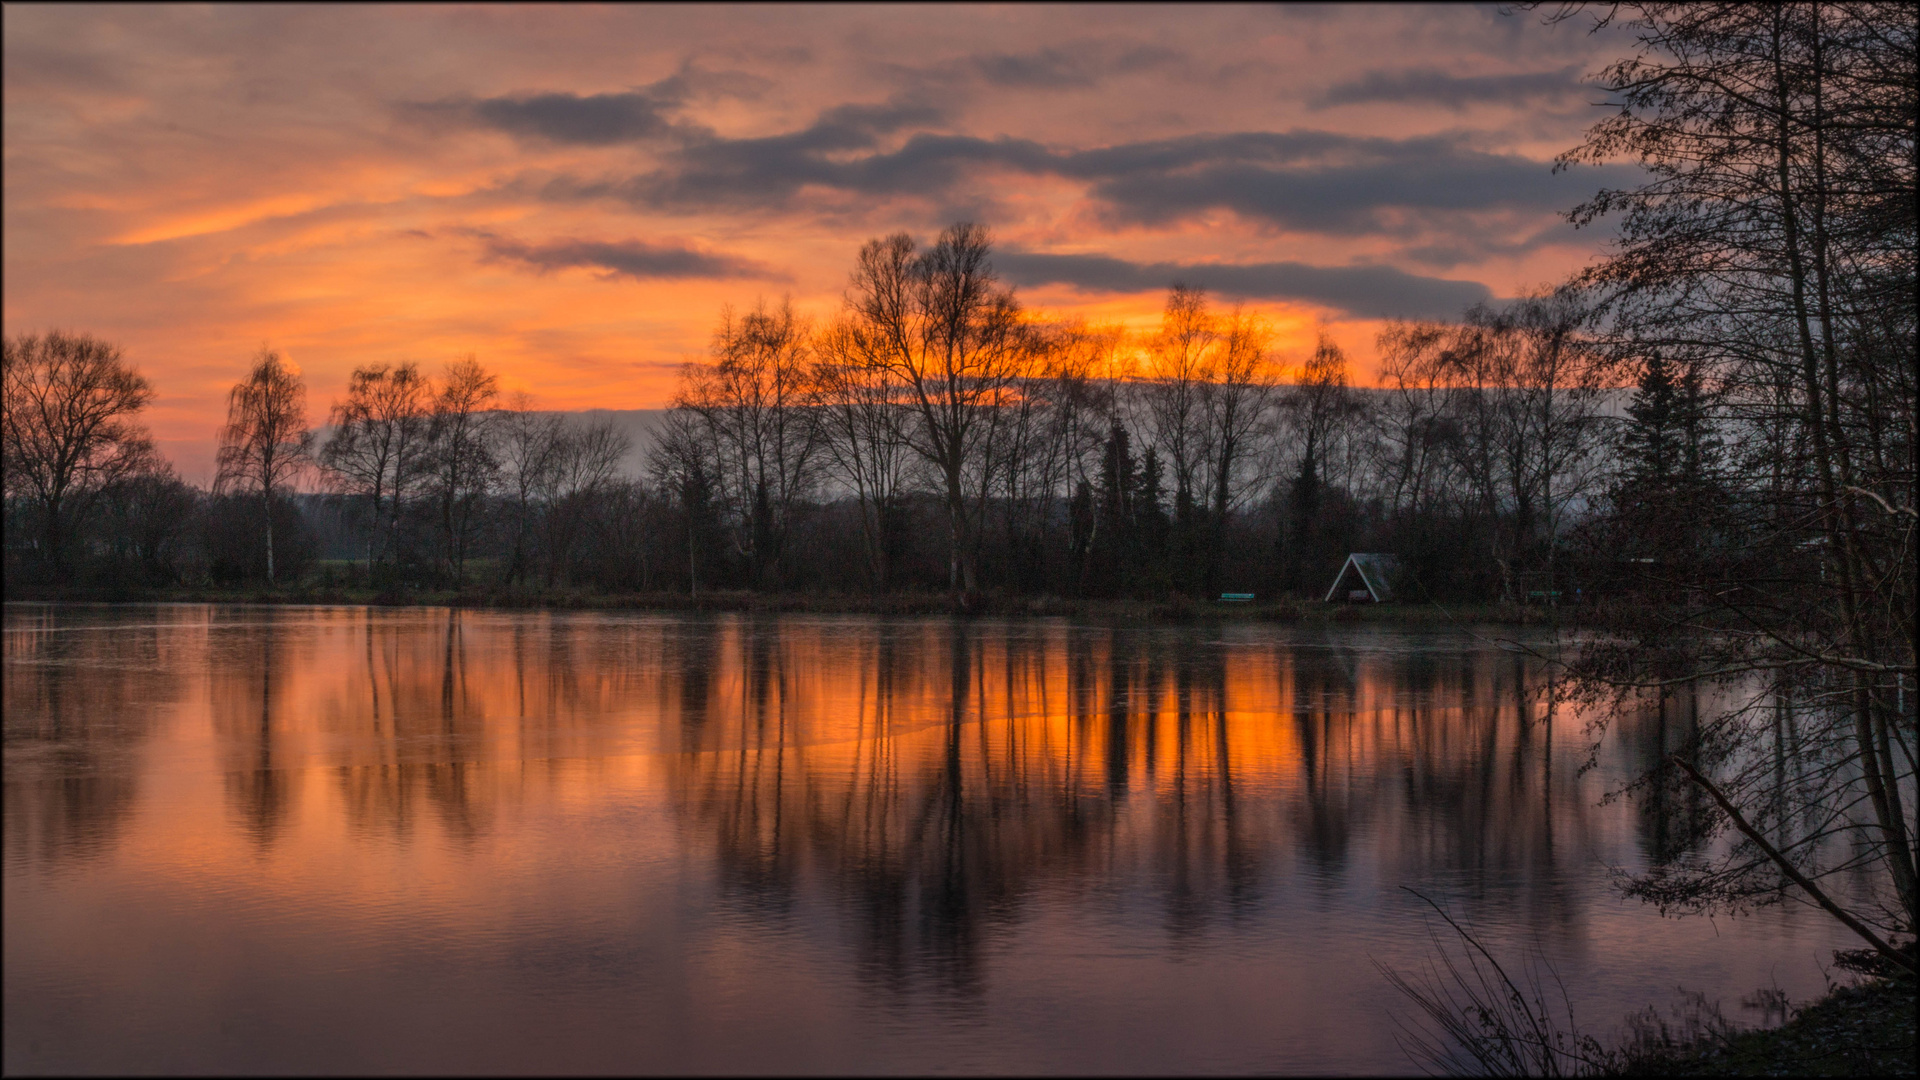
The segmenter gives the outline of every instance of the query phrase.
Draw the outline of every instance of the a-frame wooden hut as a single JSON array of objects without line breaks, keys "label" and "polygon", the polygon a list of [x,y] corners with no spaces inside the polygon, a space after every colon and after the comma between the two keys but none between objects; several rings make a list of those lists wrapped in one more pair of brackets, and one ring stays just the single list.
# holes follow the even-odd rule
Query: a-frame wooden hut
[{"label": "a-frame wooden hut", "polygon": [[[1366,599],[1372,602],[1387,602],[1393,599],[1392,577],[1398,563],[1394,555],[1382,553],[1351,553],[1324,598],[1328,603],[1336,599]],[[1343,588],[1348,590],[1344,595]]]}]

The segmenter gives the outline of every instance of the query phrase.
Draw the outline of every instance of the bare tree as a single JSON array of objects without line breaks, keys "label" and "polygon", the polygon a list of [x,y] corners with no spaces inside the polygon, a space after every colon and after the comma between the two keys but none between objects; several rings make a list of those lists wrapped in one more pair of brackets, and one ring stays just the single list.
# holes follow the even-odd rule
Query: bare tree
[{"label": "bare tree", "polygon": [[1397,325],[1382,334],[1383,371],[1391,391],[1373,428],[1391,446],[1389,459],[1376,458],[1389,475],[1388,494],[1395,504],[1416,515],[1450,497],[1466,526],[1485,525],[1503,594],[1516,599],[1540,591],[1551,606],[1555,601],[1560,546],[1570,510],[1596,495],[1606,469],[1603,370],[1590,340],[1580,332],[1585,312],[1568,294],[1539,294],[1499,309],[1476,305],[1458,325]]},{"label": "bare tree", "polygon": [[1168,455],[1174,486],[1176,517],[1188,516],[1197,499],[1204,498],[1197,491],[1207,457],[1205,411],[1206,386],[1214,376],[1214,355],[1220,335],[1218,320],[1208,305],[1204,290],[1177,283],[1169,291],[1159,331],[1150,344],[1151,369],[1139,389],[1155,444]]},{"label": "bare tree", "polygon": [[534,412],[529,395],[517,392],[497,415],[497,449],[504,483],[513,516],[510,553],[504,579],[518,583],[528,570],[534,520],[540,505],[541,493],[547,490],[564,439],[564,419],[556,414]]},{"label": "bare tree", "polygon": [[1556,608],[1559,594],[1557,575],[1560,540],[1569,506],[1594,494],[1602,474],[1600,453],[1607,428],[1600,413],[1602,368],[1590,341],[1578,332],[1587,315],[1569,293],[1527,296],[1489,320],[1494,333],[1480,340],[1505,340],[1498,369],[1508,386],[1502,400],[1508,414],[1505,427],[1516,450],[1510,472],[1516,504],[1526,509],[1516,515],[1517,548],[1530,542],[1535,505],[1544,531],[1545,600]]},{"label": "bare tree", "polygon": [[1035,349],[1012,291],[1000,287],[990,264],[990,239],[985,227],[963,223],[949,227],[926,252],[916,254],[913,240],[904,233],[869,242],[860,253],[848,298],[863,358],[897,378],[917,422],[906,427],[907,444],[939,475],[949,530],[949,587],[966,594],[978,588],[975,541],[995,462],[994,440],[1010,386],[1028,368]]},{"label": "bare tree", "polygon": [[589,552],[594,580],[603,588],[651,589],[657,550],[667,538],[659,527],[656,501],[638,479],[616,479],[596,497],[591,547]]},{"label": "bare tree", "polygon": [[1032,354],[1027,369],[1013,383],[998,416],[999,437],[995,441],[997,506],[1002,527],[999,539],[1003,553],[1001,581],[1027,592],[1044,588],[1050,548],[1048,533],[1059,499],[1070,496],[1076,482],[1088,478],[1112,413],[1111,386],[1094,378],[1108,362],[1114,327],[1090,328],[1078,321],[1032,325]]},{"label": "bare tree", "polygon": [[155,457],[150,465],[111,483],[100,495],[99,530],[110,550],[152,582],[169,584],[178,580],[184,568],[189,526],[200,503],[199,491],[180,480],[170,464]]},{"label": "bare tree", "polygon": [[872,359],[859,326],[847,318],[830,325],[816,339],[811,408],[825,457],[834,475],[851,487],[857,503],[866,554],[868,580],[872,588],[883,592],[891,582],[891,555],[908,479],[909,452],[903,426],[909,419],[901,386],[888,368]]},{"label": "bare tree", "polygon": [[1286,390],[1280,404],[1299,455],[1286,495],[1286,513],[1282,528],[1289,554],[1285,571],[1291,585],[1299,588],[1309,577],[1320,578],[1329,567],[1322,564],[1335,555],[1319,535],[1322,511],[1328,495],[1328,461],[1360,409],[1348,382],[1347,358],[1337,344],[1323,330],[1298,382]]},{"label": "bare tree", "polygon": [[1202,409],[1205,425],[1203,469],[1208,497],[1206,589],[1213,592],[1223,553],[1229,516],[1241,506],[1248,493],[1264,485],[1263,456],[1255,451],[1268,432],[1275,381],[1271,353],[1273,330],[1263,317],[1235,307],[1221,329],[1217,355],[1203,388]]},{"label": "bare tree", "polygon": [[66,538],[71,526],[111,482],[148,468],[155,458],[151,438],[133,418],[152,400],[152,387],[124,358],[119,347],[87,335],[54,332],[4,340],[4,488],[8,500],[23,496],[34,504],[39,518],[41,555],[57,578],[67,575]]},{"label": "bare tree", "polygon": [[818,461],[819,429],[807,412],[812,365],[809,329],[786,302],[771,311],[763,305],[738,319],[727,310],[712,342],[712,363],[689,365],[674,407],[699,416],[719,457],[721,492],[735,524],[734,546],[745,559],[753,584],[772,584],[795,515],[814,485]]},{"label": "bare tree", "polygon": [[[1620,104],[1563,163],[1637,160],[1649,179],[1633,189],[1605,190],[1570,214],[1576,225],[1618,215],[1617,244],[1575,283],[1587,289],[1611,360],[1636,365],[1652,351],[1703,375],[1728,413],[1730,471],[1742,479],[1719,526],[1738,540],[1680,590],[1694,604],[1623,606],[1611,634],[1582,651],[1578,671],[1601,686],[1659,688],[1692,673],[1754,677],[1766,690],[1705,727],[1684,765],[1746,839],[1725,859],[1640,886],[1661,902],[1705,906],[1781,895],[1785,883],[1822,902],[1821,880],[1845,870],[1857,886],[1846,922],[1881,949],[1880,933],[1912,933],[1920,922],[1920,849],[1910,822],[1916,740],[1910,695],[1915,673],[1915,492],[1916,188],[1916,124],[1920,114],[1920,33],[1908,4],[1681,4],[1608,5],[1597,18],[1634,36],[1632,52],[1600,76]],[[1781,784],[1764,762],[1784,714],[1801,726],[1793,758],[1820,766],[1819,783]]]},{"label": "bare tree", "polygon": [[498,390],[496,376],[486,371],[472,354],[450,363],[434,400],[429,429],[428,483],[435,503],[442,542],[441,568],[452,576],[457,587],[464,584],[464,565],[479,521],[480,502],[490,490],[498,470],[490,421]]},{"label": "bare tree", "polygon": [[411,362],[391,368],[384,364],[358,368],[351,375],[347,398],[332,408],[333,431],[322,450],[319,459],[345,491],[368,498],[370,511],[366,553],[369,576],[373,573],[378,539],[384,530],[390,549],[409,486],[417,480],[428,431],[428,405],[431,389]]},{"label": "bare tree", "polygon": [[262,501],[268,582],[275,579],[274,542],[272,507],[276,494],[285,492],[312,463],[311,450],[313,435],[307,423],[305,407],[306,390],[298,369],[271,348],[263,345],[246,377],[230,390],[228,419],[220,435],[214,491],[217,495],[229,491],[258,492]]},{"label": "bare tree", "polygon": [[546,510],[548,563],[546,583],[551,588],[570,564],[581,531],[616,480],[619,465],[631,448],[630,440],[605,420],[577,427],[562,427],[551,445],[549,466],[540,472],[540,488]]},{"label": "bare tree", "polygon": [[1394,518],[1416,517],[1437,509],[1451,492],[1452,441],[1458,425],[1454,424],[1451,379],[1438,360],[1446,351],[1454,329],[1446,324],[1392,322],[1378,335],[1385,395],[1371,412],[1373,470],[1384,500]]},{"label": "bare tree", "polygon": [[676,499],[682,513],[682,534],[674,543],[685,551],[690,595],[697,596],[701,578],[702,552],[707,551],[709,564],[712,558],[711,546],[714,541],[714,477],[719,467],[710,429],[688,410],[670,410],[648,455],[648,468],[654,488]]}]

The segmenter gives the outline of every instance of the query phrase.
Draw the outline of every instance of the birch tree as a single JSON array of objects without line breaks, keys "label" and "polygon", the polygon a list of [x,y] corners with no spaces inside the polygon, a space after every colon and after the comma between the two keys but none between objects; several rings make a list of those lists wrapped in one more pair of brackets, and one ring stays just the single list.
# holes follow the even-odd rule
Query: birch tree
[{"label": "birch tree", "polygon": [[306,389],[299,370],[276,351],[263,345],[247,375],[230,390],[227,423],[221,430],[214,490],[216,495],[232,491],[260,494],[268,584],[275,582],[275,557],[272,507],[276,498],[289,494],[296,480],[313,464],[311,452],[313,435],[306,418]]}]

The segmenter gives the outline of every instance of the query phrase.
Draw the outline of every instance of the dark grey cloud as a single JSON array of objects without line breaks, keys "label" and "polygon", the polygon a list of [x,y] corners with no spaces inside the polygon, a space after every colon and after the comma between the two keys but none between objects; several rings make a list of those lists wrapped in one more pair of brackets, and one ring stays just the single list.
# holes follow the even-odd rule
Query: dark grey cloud
[{"label": "dark grey cloud", "polygon": [[672,121],[662,114],[661,103],[643,92],[578,95],[557,93],[487,99],[473,102],[470,107],[475,118],[483,124],[516,136],[530,136],[558,143],[584,145],[608,145],[660,137],[675,130]]},{"label": "dark grey cloud", "polygon": [[1085,57],[1058,48],[1048,48],[1025,54],[1003,53],[980,54],[969,58],[968,63],[988,84],[1013,88],[1055,88],[1092,86],[1096,80],[1098,72],[1090,69]]},{"label": "dark grey cloud", "polygon": [[1322,267],[1291,261],[1244,264],[1179,263],[1173,262],[1138,263],[1101,255],[1068,255],[1005,251],[996,254],[994,263],[1007,280],[1020,285],[1064,284],[1091,291],[1136,292],[1165,289],[1177,280],[1227,297],[1256,300],[1291,299],[1327,305],[1361,318],[1457,318],[1465,307],[1491,299],[1490,289],[1477,282],[1418,276],[1385,266]]},{"label": "dark grey cloud", "polygon": [[1026,50],[999,50],[976,52],[930,63],[900,62],[882,58],[869,62],[872,73],[916,94],[934,93],[952,101],[968,98],[978,89],[1028,91],[1071,90],[1091,88],[1111,79],[1151,71],[1193,67],[1187,56],[1163,43],[1118,37],[1100,38],[1080,37]]},{"label": "dark grey cloud", "polygon": [[898,99],[878,104],[847,104],[824,111],[807,127],[788,134],[755,138],[733,139],[707,138],[690,141],[682,156],[693,162],[747,162],[762,157],[778,160],[794,160],[803,156],[874,148],[881,138],[906,128],[936,125],[946,119],[943,110],[915,99]]},{"label": "dark grey cloud", "polygon": [[1224,163],[1245,163],[1266,166],[1317,167],[1368,161],[1427,157],[1453,149],[1459,141],[1452,137],[1426,137],[1402,140],[1351,136],[1329,131],[1297,130],[1286,132],[1207,133],[1175,138],[1119,144],[1059,155],[1062,170],[1085,179],[1100,179],[1142,172],[1171,172]]},{"label": "dark grey cloud", "polygon": [[669,114],[679,106],[676,100],[643,89],[623,92],[583,95],[555,92],[397,104],[395,111],[405,119],[433,129],[450,127],[499,131],[529,142],[581,146],[602,146],[685,139],[701,130],[678,122]]},{"label": "dark grey cloud", "polygon": [[1577,65],[1553,71],[1481,76],[1456,76],[1431,68],[1371,70],[1355,80],[1336,84],[1309,100],[1310,107],[1318,109],[1356,103],[1432,103],[1460,111],[1470,104],[1485,102],[1520,104],[1535,100],[1567,97],[1588,89],[1582,84]]},{"label": "dark grey cloud", "polygon": [[[656,167],[642,173],[594,179],[564,176],[542,183],[540,196],[559,201],[613,198],[655,211],[694,212],[719,208],[786,210],[808,189],[875,199],[916,198],[937,205],[974,202],[1007,177],[1058,176],[1082,181],[1100,216],[1115,224],[1163,225],[1220,210],[1292,231],[1342,236],[1391,234],[1421,245],[1431,266],[1486,240],[1484,212],[1553,213],[1575,204],[1598,186],[1632,186],[1638,171],[1622,164],[1556,176],[1549,163],[1484,149],[1459,131],[1394,139],[1321,130],[1209,133],[1083,149],[1058,148],[1027,139],[949,133],[949,103],[923,88],[881,103],[843,105],[823,111],[808,125],[776,135],[732,139],[674,119],[676,104],[695,91],[685,73],[629,93],[597,95],[535,94],[460,103],[464,122],[541,140],[592,145],[650,143]],[[1374,76],[1335,91],[1353,99],[1426,89],[1458,101],[1477,93],[1528,93],[1514,79],[1574,87],[1573,67],[1555,73],[1459,79],[1429,71]],[[968,60],[989,77],[1042,82],[1094,78],[1076,54],[1043,48],[1033,53],[977,55]],[[1109,48],[1103,71],[1132,55]],[[1148,50],[1131,63],[1173,62]]]},{"label": "dark grey cloud", "polygon": [[398,109],[408,117],[501,131],[525,139],[576,145],[608,145],[668,140],[688,146],[690,156],[712,158],[755,153],[844,151],[872,146],[875,138],[906,126],[929,127],[944,122],[947,110],[929,103],[955,94],[955,82],[979,82],[1012,89],[1054,89],[1093,85],[1106,77],[1150,70],[1182,62],[1175,50],[1154,44],[1088,41],[1024,52],[975,53],[928,70],[896,68],[914,88],[878,105],[850,104],[827,110],[809,127],[786,135],[742,140],[719,139],[703,127],[674,120],[672,113],[692,99],[717,97],[756,98],[774,85],[763,77],[741,72],[714,72],[689,67],[654,83],[623,92],[581,95],[562,91],[401,104]]},{"label": "dark grey cloud", "polygon": [[[731,99],[758,100],[777,85],[774,81],[764,76],[741,70],[709,70],[686,63],[675,74],[648,85],[643,89],[657,101],[679,103],[704,100]],[[775,50],[786,55],[790,50]]]},{"label": "dark grey cloud", "polygon": [[583,95],[563,92],[535,93],[402,104],[399,108],[404,116],[430,122],[449,122],[501,131],[519,138],[570,145],[600,146],[674,139],[696,139],[707,135],[705,128],[676,121],[671,114],[691,99],[719,97],[752,98],[760,95],[773,84],[764,78],[744,72],[706,71],[687,66],[671,76],[629,91]]},{"label": "dark grey cloud", "polygon": [[1385,212],[1396,210],[1455,213],[1500,209],[1556,210],[1572,204],[1591,187],[1591,177],[1580,183],[1565,175],[1553,175],[1550,165],[1516,156],[1472,153],[1437,156],[1423,163],[1371,163],[1301,169],[1277,169],[1242,163],[1228,163],[1175,173],[1138,172],[1095,182],[1090,193],[1107,205],[1113,218],[1152,224],[1166,223],[1218,208],[1299,231],[1354,236],[1386,231]]},{"label": "dark grey cloud", "polygon": [[716,140],[685,148],[670,167],[634,179],[621,192],[632,200],[667,210],[742,203],[763,206],[785,202],[806,185],[875,196],[942,196],[972,173],[994,167],[1032,174],[1047,172],[1053,155],[1045,146],[1027,140],[978,138],[973,136],[915,134],[897,149],[853,157],[826,157],[824,152],[842,147],[820,146],[826,135],[813,129],[792,135],[740,140]]},{"label": "dark grey cloud", "polygon": [[579,194],[612,194],[661,210],[694,210],[723,205],[779,206],[807,187],[882,197],[950,198],[992,173],[1063,176],[1085,181],[1109,219],[1157,225],[1219,208],[1294,230],[1336,235],[1378,233],[1390,212],[1413,211],[1427,215],[1426,228],[1436,216],[1500,209],[1555,211],[1578,202],[1597,182],[1623,185],[1633,180],[1626,166],[1556,176],[1549,163],[1475,148],[1463,135],[1449,134],[1396,139],[1314,131],[1226,133],[1137,142],[1086,150],[1058,150],[1030,140],[916,132],[892,147],[882,136],[921,126],[939,111],[920,104],[897,104],[834,109],[806,128],[787,134],[748,139],[700,138],[665,153],[661,169]]},{"label": "dark grey cloud", "polygon": [[584,268],[599,271],[604,276],[638,279],[726,278],[779,279],[784,277],[761,263],[731,255],[701,251],[687,247],[634,240],[613,242],[570,239],[538,244],[529,244],[484,233],[475,233],[485,241],[488,259],[518,263],[543,273],[566,268]]},{"label": "dark grey cloud", "polygon": [[[1117,219],[1158,224],[1219,208],[1296,230],[1345,236],[1382,232],[1386,211],[1412,211],[1434,215],[1500,209],[1555,211],[1578,201],[1594,184],[1592,173],[1555,175],[1549,163],[1478,149],[1464,136],[1448,134],[1404,138],[1358,137],[1323,131],[1296,131],[1281,133],[1239,133],[1130,144],[1062,155],[1057,171],[1091,181],[1090,193]],[[1607,181],[1626,181],[1623,168],[1609,167]]]},{"label": "dark grey cloud", "polygon": [[972,54],[957,67],[992,86],[1019,89],[1051,89],[1091,87],[1108,76],[1130,74],[1178,63],[1182,59],[1175,50],[1155,45],[1079,42],[1022,53],[1002,52]]}]

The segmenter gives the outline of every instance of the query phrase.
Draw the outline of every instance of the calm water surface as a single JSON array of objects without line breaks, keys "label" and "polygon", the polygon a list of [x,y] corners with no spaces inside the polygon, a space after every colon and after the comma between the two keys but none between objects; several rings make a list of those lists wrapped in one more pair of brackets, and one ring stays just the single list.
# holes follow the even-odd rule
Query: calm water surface
[{"label": "calm water surface", "polygon": [[1414,969],[1432,952],[1416,887],[1508,950],[1537,946],[1565,980],[1581,1023],[1603,1032],[1681,985],[1725,1002],[1775,984],[1798,1000],[1820,992],[1825,951],[1850,944],[1805,911],[1773,909],[1742,920],[1668,919],[1609,890],[1610,868],[1642,868],[1691,806],[1601,798],[1684,734],[1688,712],[1630,718],[1610,732],[1588,771],[1587,718],[1538,704],[1539,665],[1467,632],[1222,627],[1117,629],[1072,623],[172,606],[97,608],[8,605],[5,610],[4,1055],[5,1071],[351,1071],[1408,1072],[1393,1019],[1407,1010],[1372,962]]}]

